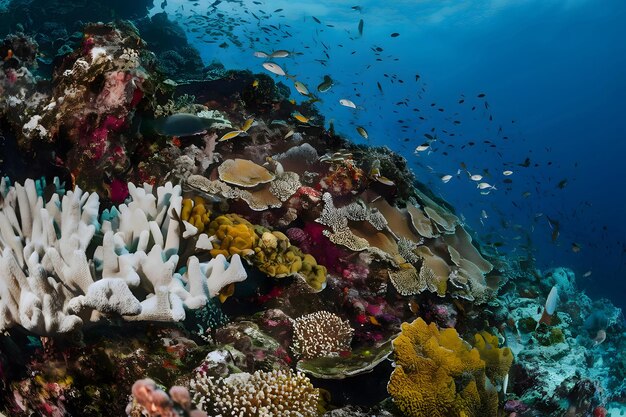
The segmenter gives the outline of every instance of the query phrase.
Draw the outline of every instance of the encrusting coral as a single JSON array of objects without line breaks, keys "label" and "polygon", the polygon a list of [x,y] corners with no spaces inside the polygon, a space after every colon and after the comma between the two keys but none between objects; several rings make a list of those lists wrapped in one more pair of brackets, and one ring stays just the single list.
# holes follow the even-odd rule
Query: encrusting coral
[{"label": "encrusting coral", "polygon": [[440,417],[457,416],[474,417],[497,416],[498,398],[496,390],[485,377],[485,363],[481,358],[478,350],[472,348],[460,338],[455,329],[438,329],[434,323],[428,324],[419,318],[412,323],[403,323],[401,333],[393,342],[395,361],[395,368],[390,378],[387,388],[396,406],[406,415],[412,417]]},{"label": "encrusting coral", "polygon": [[236,214],[226,214],[217,217],[209,223],[207,231],[209,235],[217,237],[212,243],[214,248],[210,251],[212,256],[216,256],[221,254],[227,257],[237,254],[241,256],[248,256],[254,254],[254,248],[257,244],[258,238],[251,223]]},{"label": "encrusting coral", "polygon": [[197,229],[196,233],[202,233],[208,227],[211,213],[211,211],[206,207],[205,202],[200,196],[193,199],[187,198],[182,199],[182,205],[180,218],[183,222],[187,222]]}]

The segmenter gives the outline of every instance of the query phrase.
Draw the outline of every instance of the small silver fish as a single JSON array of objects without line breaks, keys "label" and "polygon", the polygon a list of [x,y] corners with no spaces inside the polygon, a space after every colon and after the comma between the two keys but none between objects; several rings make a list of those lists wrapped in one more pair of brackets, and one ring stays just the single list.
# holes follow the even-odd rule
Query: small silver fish
[{"label": "small silver fish", "polygon": [[470,176],[470,179],[474,181],[479,181],[483,179],[482,175],[475,174]]},{"label": "small silver fish", "polygon": [[270,56],[270,58],[284,58],[289,56],[290,54],[290,52],[286,50],[276,50],[278,51],[274,51]]},{"label": "small silver fish", "polygon": [[307,96],[309,96],[309,91],[305,85],[299,81],[295,81],[294,84],[297,91],[301,94]]},{"label": "small silver fish", "polygon": [[448,183],[453,177],[454,176],[447,174],[449,175],[445,175],[441,177],[442,182],[444,183]]},{"label": "small silver fish", "polygon": [[270,72],[277,75],[284,76],[286,75],[286,72],[278,65],[274,63],[270,62],[265,62],[264,64],[263,62],[263,67]]},{"label": "small silver fish", "polygon": [[509,176],[513,174],[513,171],[508,170],[504,170],[506,171],[503,171],[503,175],[505,176]]},{"label": "small silver fish", "polygon": [[415,148],[415,152],[423,152],[429,149],[429,145],[427,144],[424,144],[420,145]]},{"label": "small silver fish", "polygon": [[496,190],[495,186],[489,185],[491,184],[484,182],[480,182],[482,183],[477,184],[477,188],[481,190],[489,189],[490,190]]},{"label": "small silver fish", "polygon": [[262,51],[257,51],[252,54],[256,57],[261,58],[268,58],[269,56],[268,54]]},{"label": "small silver fish", "polygon": [[356,107],[355,103],[350,100],[346,99],[340,99],[339,102],[342,105],[346,107],[348,107],[356,109]]}]

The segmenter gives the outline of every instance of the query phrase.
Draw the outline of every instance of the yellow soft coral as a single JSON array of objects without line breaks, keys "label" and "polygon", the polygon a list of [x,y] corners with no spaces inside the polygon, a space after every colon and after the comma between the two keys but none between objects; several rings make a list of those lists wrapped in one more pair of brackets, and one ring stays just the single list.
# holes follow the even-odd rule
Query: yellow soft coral
[{"label": "yellow soft coral", "polygon": [[486,375],[494,382],[501,382],[508,373],[513,361],[513,355],[509,347],[499,348],[499,344],[498,337],[485,331],[483,331],[475,335],[475,339],[474,346],[478,351],[482,360],[484,360],[486,364]]},{"label": "yellow soft coral", "polygon": [[304,276],[308,284],[313,288],[317,290],[322,290],[326,281],[327,270],[325,266],[316,264],[318,263],[313,256],[309,254],[305,254],[302,259],[302,267],[299,273]]},{"label": "yellow soft coral", "polygon": [[261,271],[272,277],[280,278],[288,276],[298,272],[302,268],[302,263],[299,251],[296,247],[291,245],[289,240],[286,235],[278,231],[268,231],[261,228],[257,228],[257,233],[261,233],[261,235],[258,246],[254,248],[255,253],[254,262]]},{"label": "yellow soft coral", "polygon": [[457,416],[472,417],[497,415],[498,394],[485,379],[485,364],[477,350],[472,348],[459,337],[455,329],[439,330],[435,324],[428,325],[419,317],[412,323],[403,323],[402,332],[393,342],[396,364],[388,385],[388,390],[398,408],[409,417],[440,417]]}]

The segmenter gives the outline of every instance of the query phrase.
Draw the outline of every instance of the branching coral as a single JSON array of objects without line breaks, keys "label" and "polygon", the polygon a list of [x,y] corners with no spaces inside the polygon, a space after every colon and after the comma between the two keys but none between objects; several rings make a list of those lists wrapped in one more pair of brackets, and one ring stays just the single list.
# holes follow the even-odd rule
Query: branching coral
[{"label": "branching coral", "polygon": [[[215,297],[223,286],[244,280],[247,276],[238,256],[233,256],[229,265],[222,255],[203,264],[194,255],[188,259],[186,273],[175,273],[180,243],[180,225],[173,215],[181,210],[180,188],[168,184],[157,189],[155,197],[150,186],[141,189],[129,183],[130,202],[106,212],[98,219],[99,200],[96,194],[84,193],[78,188],[65,194],[61,200],[56,192],[45,205],[42,197],[38,196],[34,181],[28,179],[23,186],[8,187],[3,179],[4,199],[0,212],[0,313],[0,330],[19,324],[36,334],[47,335],[69,332],[80,327],[84,321],[96,321],[105,315],[121,315],[127,320],[178,321],[185,318],[185,309],[201,308],[209,297]],[[104,233],[101,246],[97,246],[92,260],[86,256],[96,233]]]},{"label": "branching coral", "polygon": [[211,416],[221,415],[255,417],[314,417],[318,415],[317,406],[319,399],[319,390],[313,387],[309,379],[302,373],[295,374],[291,371],[274,370],[269,372],[257,371],[252,374],[246,373],[239,373],[233,374],[226,378],[216,378],[207,376],[204,372],[199,372],[191,382],[191,387],[194,402]]},{"label": "branching coral", "polygon": [[319,311],[314,313],[297,318],[294,323],[294,340],[292,344],[293,351],[303,358],[306,359],[328,356],[335,356],[343,351],[349,351],[352,338],[354,331],[350,326],[348,322],[343,320],[335,314],[325,311]]},{"label": "branching coral", "polygon": [[472,348],[459,337],[455,329],[440,330],[433,324],[428,325],[419,317],[412,323],[403,323],[402,332],[393,342],[396,366],[391,376],[387,388],[395,403],[404,414],[411,417],[421,417],[430,416],[439,417],[456,416],[477,417],[497,415],[498,398],[497,393],[485,378],[485,364],[477,350]]}]

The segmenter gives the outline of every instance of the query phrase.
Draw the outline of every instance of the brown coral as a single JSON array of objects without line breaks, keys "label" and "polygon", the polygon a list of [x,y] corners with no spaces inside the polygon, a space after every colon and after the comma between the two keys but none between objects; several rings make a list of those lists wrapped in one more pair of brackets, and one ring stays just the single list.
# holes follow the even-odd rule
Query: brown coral
[{"label": "brown coral", "polygon": [[226,159],[218,168],[219,177],[224,182],[238,186],[247,188],[254,187],[260,184],[271,182],[276,177],[272,173],[265,168],[249,160],[236,158],[238,159]]}]

